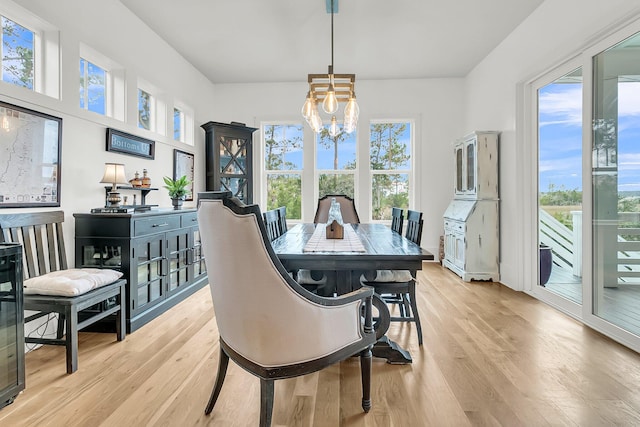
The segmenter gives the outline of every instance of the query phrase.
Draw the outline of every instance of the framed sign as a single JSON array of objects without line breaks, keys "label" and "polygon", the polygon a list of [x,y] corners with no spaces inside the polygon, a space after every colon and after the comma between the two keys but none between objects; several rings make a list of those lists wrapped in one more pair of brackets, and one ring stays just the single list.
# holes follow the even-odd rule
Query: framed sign
[{"label": "framed sign", "polygon": [[43,207],[60,207],[60,169],[62,130],[62,119],[57,117],[2,102],[0,104],[0,172],[0,208]]},{"label": "framed sign", "polygon": [[128,134],[111,128],[107,128],[107,133],[106,150],[150,159],[154,159],[154,155],[155,141]]},{"label": "framed sign", "polygon": [[190,153],[175,149],[174,150],[174,166],[173,179],[176,180],[185,175],[190,182],[188,189],[188,193],[185,197],[186,201],[193,201],[194,179],[194,155]]}]

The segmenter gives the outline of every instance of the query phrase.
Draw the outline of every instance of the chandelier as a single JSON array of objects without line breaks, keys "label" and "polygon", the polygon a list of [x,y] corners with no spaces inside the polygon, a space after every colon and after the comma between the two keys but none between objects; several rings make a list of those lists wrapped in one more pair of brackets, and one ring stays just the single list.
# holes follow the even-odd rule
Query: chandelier
[{"label": "chandelier", "polygon": [[[333,68],[334,48],[333,26],[334,10],[334,0],[331,0],[331,65],[328,65],[328,74],[308,74],[309,89],[307,93],[306,100],[302,108],[302,114],[313,131],[318,133],[322,130],[323,122],[318,110],[318,104],[322,105],[324,112],[332,116],[329,129],[330,136],[335,137],[343,131],[349,133],[356,129],[359,111],[354,88],[355,82],[355,74],[334,74]],[[335,114],[338,110],[340,103],[345,103],[343,129],[339,127]]]}]

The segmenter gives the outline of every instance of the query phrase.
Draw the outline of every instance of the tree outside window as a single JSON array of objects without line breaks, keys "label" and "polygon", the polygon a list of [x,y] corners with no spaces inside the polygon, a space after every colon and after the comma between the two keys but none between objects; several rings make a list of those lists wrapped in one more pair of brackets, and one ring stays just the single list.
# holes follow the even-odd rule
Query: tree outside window
[{"label": "tree outside window", "polygon": [[185,127],[184,123],[185,121],[185,116],[183,112],[179,109],[174,107],[173,118],[174,133],[173,140],[184,142],[185,140],[185,131],[184,133]]},{"label": "tree outside window", "polygon": [[3,16],[1,20],[2,24],[2,81],[33,90],[34,86],[34,43],[35,33],[13,21]]},{"label": "tree outside window", "polygon": [[328,194],[343,194],[355,199],[356,143],[357,139],[355,131],[350,134],[343,132],[333,137],[329,133],[328,126],[325,126],[317,136],[317,157],[318,183],[318,195],[320,198]]},{"label": "tree outside window", "polygon": [[280,124],[265,124],[262,130],[264,140],[265,156],[264,160],[267,182],[267,210],[273,209],[286,205],[288,219],[301,219],[302,193],[303,138],[303,130],[302,125]]},{"label": "tree outside window", "polygon": [[371,138],[370,143],[370,166],[372,174],[372,220],[391,220],[391,211],[393,206],[405,209],[409,207],[411,156],[411,124],[407,122],[399,122],[393,123],[387,122],[385,123],[372,123],[370,129]]},{"label": "tree outside window", "polygon": [[83,58],[80,58],[80,108],[100,114],[105,115],[106,107],[106,89],[107,71]]}]

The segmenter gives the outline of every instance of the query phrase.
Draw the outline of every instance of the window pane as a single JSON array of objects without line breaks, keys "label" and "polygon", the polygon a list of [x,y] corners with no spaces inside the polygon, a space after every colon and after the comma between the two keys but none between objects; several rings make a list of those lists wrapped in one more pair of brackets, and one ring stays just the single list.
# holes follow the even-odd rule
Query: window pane
[{"label": "window pane", "polygon": [[592,141],[593,229],[593,313],[598,316],[636,335],[640,335],[640,321],[637,310],[640,305],[640,298],[636,289],[640,283],[640,180],[640,147],[638,143],[640,135],[640,78],[637,65],[640,61],[640,57],[636,48],[640,42],[640,33],[593,57],[594,81]]},{"label": "window pane", "polygon": [[578,244],[581,235],[582,209],[582,69],[579,68],[538,89],[538,180],[538,205],[539,209],[538,224],[540,251],[539,285],[556,294],[579,304],[582,303],[581,254]]},{"label": "window pane", "polygon": [[286,206],[287,219],[301,219],[301,201],[302,195],[301,178],[301,174],[267,174],[267,210],[275,209],[281,206]]},{"label": "window pane", "polygon": [[100,67],[82,58],[80,60],[80,107],[88,110],[104,115],[106,110],[106,71]]},{"label": "window pane", "polygon": [[140,89],[138,91],[138,100],[139,120],[138,127],[144,129],[151,130],[151,108],[152,96],[148,93]]},{"label": "window pane", "polygon": [[344,194],[354,199],[354,174],[329,174],[325,173],[319,175],[319,196],[320,198],[328,194]]},{"label": "window pane", "polygon": [[409,194],[409,174],[374,174],[372,184],[372,219],[377,220],[391,220],[391,207],[398,207],[404,209],[408,208]]},{"label": "window pane", "polygon": [[174,127],[174,140],[181,141],[183,141],[182,134],[183,125],[182,127],[183,120],[183,114],[179,109],[175,108],[174,109],[173,121]]},{"label": "window pane", "polygon": [[370,130],[371,135],[370,156],[371,169],[376,170],[387,170],[410,169],[411,138],[410,123],[372,123]]},{"label": "window pane", "polygon": [[19,86],[33,89],[34,81],[34,32],[31,31],[13,21],[2,16],[2,77],[3,81]]},{"label": "window pane", "polygon": [[328,130],[328,126],[325,126],[317,137],[317,170],[351,170],[356,168],[356,142],[357,141],[356,132],[349,134],[343,132],[335,137],[330,136]]},{"label": "window pane", "polygon": [[302,125],[265,125],[263,130],[265,149],[265,170],[301,170],[303,167],[303,130]]}]

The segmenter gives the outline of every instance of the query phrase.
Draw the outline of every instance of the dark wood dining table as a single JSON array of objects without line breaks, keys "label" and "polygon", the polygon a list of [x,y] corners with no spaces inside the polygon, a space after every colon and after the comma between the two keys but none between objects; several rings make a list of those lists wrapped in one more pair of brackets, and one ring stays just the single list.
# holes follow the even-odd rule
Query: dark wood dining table
[{"label": "dark wood dining table", "polygon": [[[301,269],[322,272],[322,276],[328,279],[323,291],[326,297],[334,293],[342,295],[360,287],[360,278],[363,273],[368,280],[374,279],[376,270],[410,270],[414,276],[417,270],[422,270],[422,261],[435,259],[432,254],[381,223],[370,223],[350,224],[362,244],[363,252],[336,252],[332,251],[320,252],[306,252],[305,247],[312,236],[317,226],[325,227],[326,224],[298,223],[272,242],[272,247],[286,269],[291,272],[296,272]],[[376,305],[379,317],[378,326],[384,328],[377,330],[379,339],[373,351],[374,356],[386,358],[389,363],[411,363],[410,354],[385,336],[390,315],[387,307],[378,296]]]}]

